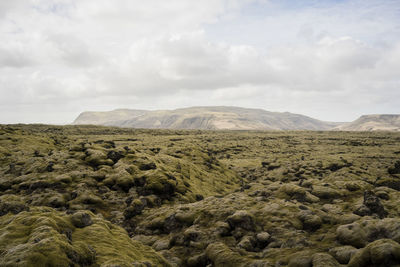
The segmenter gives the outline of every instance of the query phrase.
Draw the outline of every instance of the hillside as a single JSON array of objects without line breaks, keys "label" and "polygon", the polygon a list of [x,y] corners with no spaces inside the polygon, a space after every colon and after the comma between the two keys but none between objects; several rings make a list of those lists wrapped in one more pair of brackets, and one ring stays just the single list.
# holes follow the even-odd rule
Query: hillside
[{"label": "hillside", "polygon": [[363,115],[358,119],[352,122],[340,125],[334,128],[334,130],[351,131],[400,131],[400,114],[376,114],[374,115]]},{"label": "hillside", "polygon": [[105,125],[112,124],[117,121],[126,120],[145,114],[147,111],[143,110],[121,109],[116,109],[116,110],[104,112],[96,112],[90,111],[82,112],[75,120],[73,124],[84,124],[101,125]]},{"label": "hillside", "polygon": [[134,110],[129,113],[127,109],[120,117],[118,110],[107,112],[84,112],[75,120],[73,124],[88,124],[114,126],[133,128],[145,128],[152,129],[156,128],[165,129],[197,129],[220,130],[328,130],[338,125],[337,123],[327,122],[321,121],[302,115],[285,112],[283,113],[266,111],[261,109],[253,109],[234,107],[195,107],[172,110],[152,111],[138,111]]},{"label": "hillside", "polygon": [[311,266],[315,267],[338,266],[396,266],[400,260],[400,149],[398,143],[400,133],[378,132],[246,131],[213,131],[149,130],[96,126],[0,125],[0,266],[86,266],[90,267],[109,266],[234,267]]}]

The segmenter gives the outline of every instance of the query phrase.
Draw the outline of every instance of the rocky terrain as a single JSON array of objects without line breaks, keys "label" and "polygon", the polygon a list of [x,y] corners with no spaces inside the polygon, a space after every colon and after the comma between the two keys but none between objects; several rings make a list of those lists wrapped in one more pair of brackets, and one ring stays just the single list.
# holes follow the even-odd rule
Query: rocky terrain
[{"label": "rocky terrain", "polygon": [[381,132],[231,131],[168,130],[144,130],[95,126],[0,125],[0,266],[311,266],[315,267],[336,266],[400,266],[400,133]]},{"label": "rocky terrain", "polygon": [[145,111],[141,110],[117,110],[106,112],[82,112],[72,124],[85,124],[115,126],[132,128],[187,129],[217,130],[328,130],[340,124],[338,123],[321,121],[302,115],[286,112],[282,113],[278,112],[271,112],[260,109],[253,109],[234,107],[215,106],[217,107],[195,107],[172,110]]},{"label": "rocky terrain", "polygon": [[350,123],[343,124],[338,126],[334,128],[334,130],[349,131],[400,131],[400,114],[377,114],[375,115],[363,115],[358,119]]}]

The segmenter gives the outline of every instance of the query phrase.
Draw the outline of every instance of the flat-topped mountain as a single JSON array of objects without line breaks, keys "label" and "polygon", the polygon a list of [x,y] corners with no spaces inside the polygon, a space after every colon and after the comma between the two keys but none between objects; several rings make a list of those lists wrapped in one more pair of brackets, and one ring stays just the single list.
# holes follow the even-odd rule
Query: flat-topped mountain
[{"label": "flat-topped mountain", "polygon": [[113,122],[123,120],[127,120],[144,114],[149,111],[142,110],[124,109],[117,109],[112,111],[98,112],[89,111],[83,112],[76,118],[73,124],[85,124],[102,125],[106,125]]},{"label": "flat-topped mountain", "polygon": [[179,129],[242,130],[329,130],[339,125],[339,123],[321,121],[303,115],[286,112],[271,112],[260,109],[254,109],[235,107],[216,106],[214,107],[194,107],[171,110],[158,110],[154,111],[134,110],[125,109],[106,112],[83,112],[72,124],[88,124],[114,126],[133,128],[152,128]]},{"label": "flat-topped mountain", "polygon": [[355,121],[346,123],[321,121],[304,115],[285,112],[272,112],[261,109],[254,109],[237,107],[221,106],[208,106],[204,107],[195,107],[183,108],[172,110],[157,110],[153,111],[145,110],[119,109],[111,111],[99,112],[91,112],[87,111],[80,114],[72,124],[86,124],[112,126],[131,128],[166,129],[191,129],[214,130],[329,130],[352,131],[400,131],[400,114],[386,114],[364,115]]},{"label": "flat-topped mountain", "polygon": [[400,131],[400,114],[375,114],[373,115],[364,115],[352,122],[343,124],[336,127],[335,126],[335,130],[350,131]]}]

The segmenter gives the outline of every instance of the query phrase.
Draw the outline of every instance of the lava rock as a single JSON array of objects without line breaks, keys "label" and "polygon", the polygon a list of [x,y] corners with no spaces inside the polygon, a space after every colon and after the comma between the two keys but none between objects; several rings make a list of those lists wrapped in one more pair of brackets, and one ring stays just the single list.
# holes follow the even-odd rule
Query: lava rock
[{"label": "lava rock", "polygon": [[289,258],[288,267],[312,267],[312,260],[311,256],[307,253],[301,252],[297,252],[299,253],[292,254]]},{"label": "lava rock", "polygon": [[170,248],[170,241],[165,239],[160,239],[158,240],[152,245],[153,249],[157,251],[166,250]]},{"label": "lava rock", "polygon": [[331,188],[327,186],[314,186],[313,189],[312,194],[322,199],[336,199],[341,197],[342,195],[338,190]]},{"label": "lava rock", "polygon": [[336,260],[335,258],[334,258],[330,255],[326,253],[317,253],[312,256],[312,266],[315,267],[334,267],[339,266],[339,264]]},{"label": "lava rock", "polygon": [[223,236],[227,236],[230,232],[230,225],[228,223],[219,221],[215,223],[215,229],[214,231],[216,235]]},{"label": "lava rock", "polygon": [[364,194],[364,198],[363,203],[354,213],[360,216],[369,216],[375,214],[381,219],[386,217],[388,213],[385,211],[384,207],[380,201],[379,197],[375,195],[375,193],[371,191],[365,191]]},{"label": "lava rock", "polygon": [[305,230],[314,231],[320,228],[322,224],[322,221],[320,217],[309,210],[302,210],[299,215],[299,218],[303,224],[303,229]]},{"label": "lava rock", "polygon": [[267,232],[261,232],[256,235],[257,242],[261,244],[261,245],[265,247],[266,244],[270,241],[271,235]]},{"label": "lava rock", "polygon": [[400,244],[392,240],[388,239],[381,239],[373,242],[369,244],[364,248],[358,251],[351,259],[348,265],[350,267],[356,267],[379,266],[398,266],[400,259]]},{"label": "lava rock", "polygon": [[124,157],[124,156],[121,152],[117,151],[111,151],[107,153],[107,158],[112,160],[114,163],[114,164],[118,162],[120,159]]},{"label": "lava rock", "polygon": [[0,201],[0,216],[2,216],[10,212],[13,214],[17,214],[23,211],[25,211],[29,210],[29,207],[20,202],[12,201],[8,202]]},{"label": "lava rock", "polygon": [[187,262],[187,266],[192,267],[197,267],[208,266],[206,265],[210,262],[209,261],[205,253],[201,253],[203,254],[195,255],[193,256],[188,258]]},{"label": "lava rock", "polygon": [[381,199],[385,200],[389,200],[390,198],[390,197],[387,191],[381,190],[379,190],[375,192],[376,196],[380,198]]},{"label": "lava rock", "polygon": [[186,229],[183,234],[185,238],[185,240],[190,241],[197,241],[202,235],[203,237],[203,232],[192,227],[191,227],[187,229]]},{"label": "lava rock", "polygon": [[253,236],[244,236],[238,244],[237,246],[242,249],[243,249],[247,251],[254,251],[254,249],[256,241]]},{"label": "lava rock", "polygon": [[394,174],[400,174],[400,161],[396,161],[398,162],[395,162],[394,166],[389,168],[388,169],[388,173],[393,175]]},{"label": "lava rock", "polygon": [[349,183],[345,184],[346,189],[351,192],[357,191],[361,189],[360,185],[356,183]]},{"label": "lava rock", "polygon": [[71,221],[74,226],[79,228],[83,228],[87,226],[89,226],[93,224],[91,217],[89,214],[83,211],[79,211],[71,215]]},{"label": "lava rock", "polygon": [[125,209],[124,214],[125,219],[129,220],[130,219],[135,216],[141,214],[145,206],[143,202],[137,198],[130,203],[130,206]]},{"label": "lava rock", "polygon": [[156,169],[157,167],[155,163],[151,162],[144,162],[139,165],[139,169],[143,171]]},{"label": "lava rock", "polygon": [[352,257],[358,250],[352,246],[342,246],[340,247],[336,247],[329,250],[329,252],[339,263],[344,264],[348,264],[348,263]]},{"label": "lava rock", "polygon": [[234,229],[234,228],[239,227],[243,229],[251,231],[254,230],[255,226],[253,217],[246,211],[244,210],[239,210],[241,211],[237,211],[232,215],[227,218],[227,222],[230,226],[230,227]]},{"label": "lava rock", "polygon": [[367,243],[368,237],[367,239],[367,234],[364,229],[362,229],[358,223],[354,222],[355,223],[339,226],[336,231],[337,237],[337,238],[341,244],[355,246],[353,247],[359,248],[364,247]]}]

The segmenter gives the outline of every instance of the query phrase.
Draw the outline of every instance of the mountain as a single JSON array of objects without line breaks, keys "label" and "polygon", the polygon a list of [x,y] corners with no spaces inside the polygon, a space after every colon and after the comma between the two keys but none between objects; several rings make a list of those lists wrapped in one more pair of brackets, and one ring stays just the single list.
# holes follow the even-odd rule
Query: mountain
[{"label": "mountain", "polygon": [[372,115],[364,115],[352,122],[343,124],[338,126],[334,128],[334,130],[349,131],[400,131],[400,114],[376,114]]},{"label": "mountain", "polygon": [[131,119],[135,117],[140,116],[148,112],[144,110],[122,109],[115,109],[117,110],[102,112],[94,112],[90,111],[82,112],[75,120],[72,124],[83,124],[104,125],[113,124],[113,122],[121,120],[126,120]]},{"label": "mountain", "polygon": [[153,128],[176,129],[198,129],[221,130],[329,130],[339,125],[338,123],[321,121],[303,115],[286,112],[271,112],[260,109],[252,109],[236,107],[214,106],[216,107],[194,107],[171,110],[143,111],[145,110],[132,110],[126,109],[107,112],[83,112],[72,124],[88,124],[114,126],[133,128]]}]

